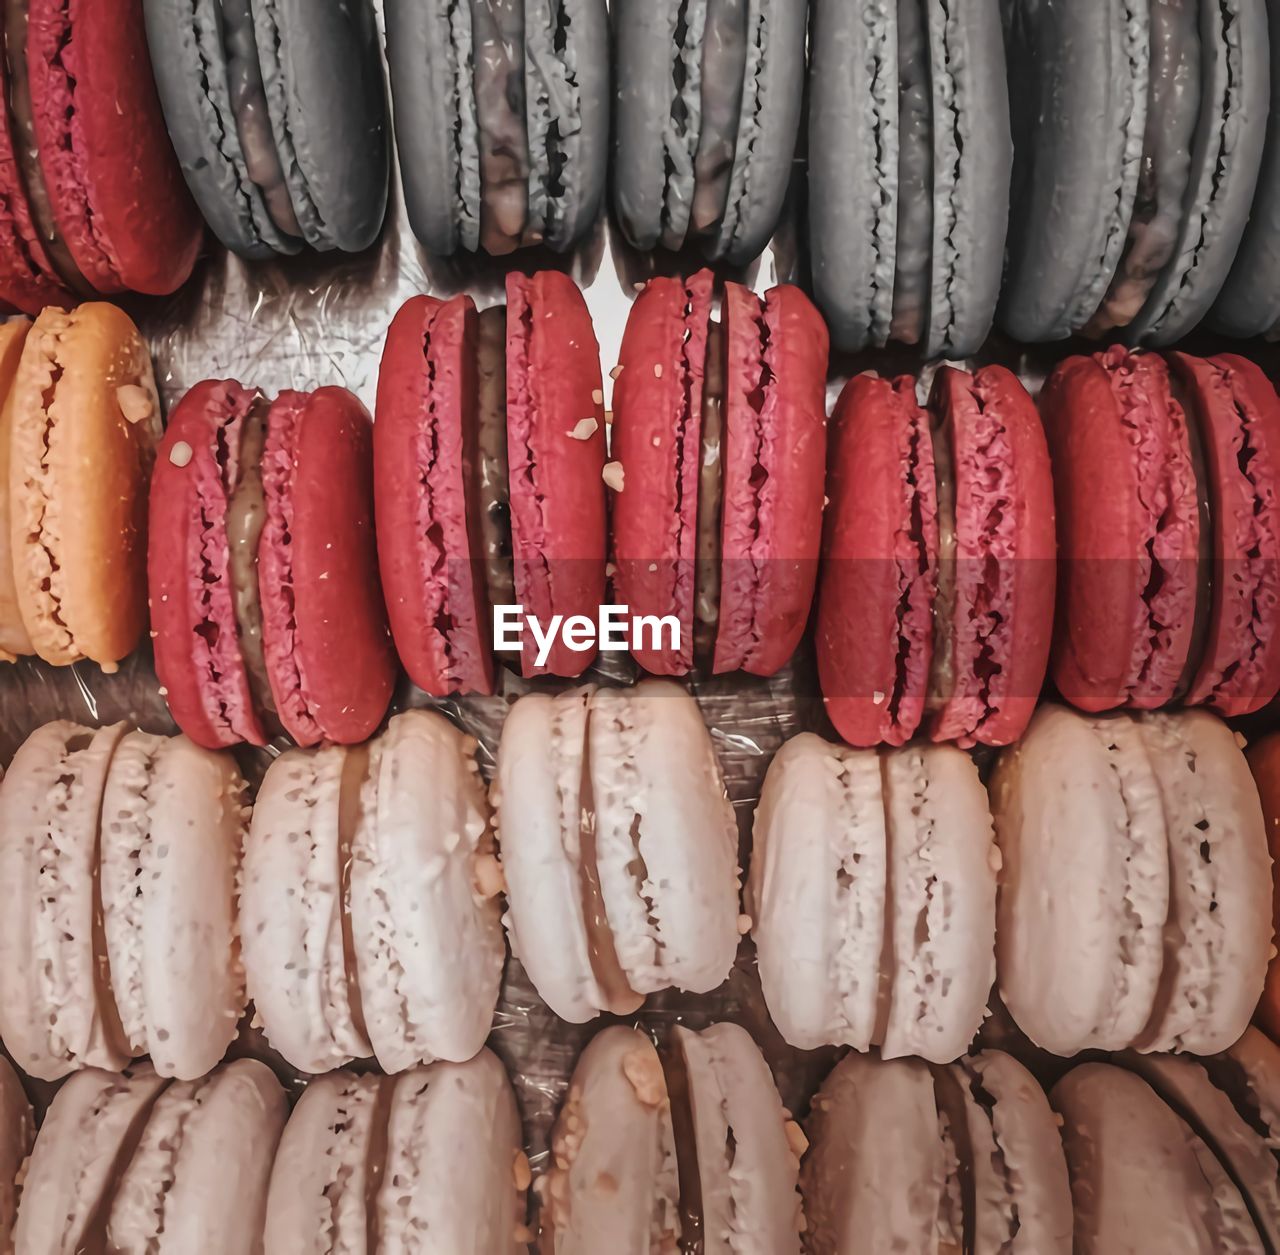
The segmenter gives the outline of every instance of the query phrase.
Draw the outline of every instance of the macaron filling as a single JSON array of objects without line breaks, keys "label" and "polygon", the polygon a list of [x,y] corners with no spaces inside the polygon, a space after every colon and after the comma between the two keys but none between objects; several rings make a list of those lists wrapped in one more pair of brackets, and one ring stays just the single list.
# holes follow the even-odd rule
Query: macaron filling
[{"label": "macaron filling", "polygon": [[694,655],[704,666],[712,661],[719,622],[722,548],[721,541],[724,484],[723,441],[727,340],[722,322],[708,321],[700,415],[701,452],[699,470],[696,521],[696,551],[693,606]]},{"label": "macaron filling", "polygon": [[525,117],[524,61],[519,52],[524,43],[523,6],[496,7],[487,0],[471,0],[472,77],[479,150],[479,245],[492,256],[505,255],[521,245],[528,212],[529,153]]},{"label": "macaron filling", "polygon": [[526,54],[525,71],[526,113],[530,159],[528,187],[529,237],[533,242],[544,240],[554,247],[562,245],[571,206],[567,174],[576,140],[582,127],[576,40],[571,35],[573,0],[544,0],[540,6],[526,8]]},{"label": "macaron filling", "polygon": [[[705,1242],[701,1166],[699,1162],[698,1143],[694,1120],[691,1080],[683,1040],[676,1033],[672,1042],[659,1053],[669,1105],[677,1172],[681,1237],[681,1249],[687,1251],[701,1251]],[[731,1140],[725,1151],[732,1165],[733,1150]]]},{"label": "macaron filling", "polygon": [[663,199],[661,243],[665,248],[677,250],[683,245],[688,231],[695,191],[695,155],[701,132],[703,62],[700,54],[708,12],[708,0],[685,0],[675,11],[674,19],[670,122],[663,130],[665,189]]},{"label": "macaron filling", "polygon": [[486,587],[490,606],[509,605],[516,602],[511,523],[510,472],[507,450],[506,308],[495,306],[481,312],[478,317],[477,357],[478,361],[477,404],[479,518]]},{"label": "macaron filling", "polygon": [[365,817],[364,794],[369,778],[370,746],[366,743],[347,748],[343,756],[338,799],[337,867],[341,921],[341,936],[347,1010],[354,1032],[361,1041],[369,1041],[360,987],[351,906],[351,885],[355,843]]},{"label": "macaron filling", "polygon": [[897,255],[893,287],[893,309],[890,337],[904,343],[917,344],[925,334],[930,301],[930,260],[932,255],[934,224],[933,185],[934,148],[932,87],[930,80],[931,57],[923,3],[917,0],[897,4],[898,50],[898,176]]},{"label": "macaron filling", "polygon": [[[700,73],[689,72],[689,83],[698,86],[697,145],[694,157],[691,221],[694,232],[700,236],[710,232],[725,214],[734,165],[747,64],[746,6],[733,0],[706,0],[703,30],[693,42],[703,50]],[[692,114],[686,121],[686,130],[694,130]],[[696,12],[698,5],[690,3],[689,12]]]}]

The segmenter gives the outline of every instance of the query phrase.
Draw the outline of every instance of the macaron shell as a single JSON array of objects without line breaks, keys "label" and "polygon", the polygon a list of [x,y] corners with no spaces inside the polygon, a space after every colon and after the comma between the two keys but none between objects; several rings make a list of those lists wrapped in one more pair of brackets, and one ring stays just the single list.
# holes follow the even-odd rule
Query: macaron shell
[{"label": "macaron shell", "polygon": [[[1061,695],[1076,706],[1096,712],[1124,704],[1153,708],[1172,700],[1186,670],[1196,611],[1200,530],[1198,493],[1188,440],[1188,416],[1170,393],[1168,373],[1160,359],[1112,348],[1094,358],[1070,357],[1056,369],[1039,397],[1052,464],[1059,550],[1057,608],[1051,673]],[[1153,562],[1161,569],[1153,596]]]},{"label": "macaron shell", "polygon": [[72,1075],[59,1089],[44,1118],[26,1171],[14,1234],[14,1255],[75,1255],[89,1248],[89,1241],[102,1241],[101,1227],[117,1177],[126,1170],[154,1104],[166,1083],[144,1064],[127,1076],[90,1068]]},{"label": "macaron shell", "polygon": [[493,691],[494,675],[478,515],[476,406],[478,335],[474,303],[464,294],[445,303],[429,297],[411,298],[393,318],[382,357],[373,437],[374,493],[379,565],[392,633],[401,659],[413,682],[432,695]]},{"label": "macaron shell", "polygon": [[1253,712],[1268,703],[1280,689],[1280,453],[1280,400],[1261,369],[1243,357],[1224,355],[1205,360],[1179,353],[1170,355],[1173,367],[1194,400],[1207,464],[1215,562],[1210,618],[1204,654],[1186,697],[1188,703],[1206,703],[1227,717]]},{"label": "macaron shell", "polygon": [[825,326],[816,309],[797,287],[772,288],[762,301],[745,287],[726,284],[724,303],[727,345],[721,546],[722,566],[719,627],[713,664],[716,673],[741,669],[760,676],[776,673],[793,654],[808,621],[815,587],[822,531],[822,483],[826,459],[825,385],[828,345]]},{"label": "macaron shell", "polygon": [[592,968],[583,901],[581,837],[584,735],[591,689],[583,685],[558,694],[528,693],[513,705],[503,724],[491,797],[496,810],[508,909],[504,919],[514,956],[520,961],[541,998],[562,1019],[578,1024],[594,1018],[607,1003]]},{"label": "macaron shell", "polygon": [[482,894],[476,863],[492,854],[491,812],[475,758],[476,743],[435,711],[412,710],[397,715],[370,749],[369,769],[361,793],[361,811],[351,848],[351,928],[365,1019],[373,1051],[384,1071],[395,1072],[432,1059],[466,1061],[480,1049],[492,1026],[505,957],[498,901]]},{"label": "macaron shell", "polygon": [[[32,323],[24,318],[14,318],[0,325],[0,659],[12,661],[19,656],[31,654],[34,649],[22,619],[15,579],[15,568],[10,525],[10,435],[12,423],[11,397],[21,355]],[[3,108],[3,91],[0,83],[0,108]],[[0,137],[4,129],[0,118]],[[5,59],[0,56],[0,68]]]},{"label": "macaron shell", "polygon": [[286,730],[303,746],[325,739],[349,745],[366,739],[383,719],[395,680],[395,663],[378,574],[373,512],[372,430],[369,414],[350,392],[328,386],[312,394],[283,393],[271,407],[263,465],[268,512],[259,547],[264,647],[273,696]]},{"label": "macaron shell", "polygon": [[1141,1079],[1117,1067],[1089,1062],[1074,1069],[1055,1085],[1049,1099],[1064,1119],[1063,1132],[1075,1208],[1075,1250],[1083,1255],[1111,1255],[1118,1251],[1173,1250],[1204,1252],[1259,1250],[1262,1246],[1240,1193],[1208,1146]]},{"label": "macaron shell", "polygon": [[684,674],[692,669],[699,481],[702,460],[701,409],[714,275],[704,269],[686,280],[661,277],[650,279],[631,307],[623,337],[613,395],[612,458],[622,465],[624,489],[611,495],[613,589],[619,603],[629,606],[631,614],[677,615],[680,625],[679,649],[672,648],[664,635],[659,649],[647,646],[633,652],[639,666],[656,675]]},{"label": "macaron shell", "polygon": [[840,735],[852,745],[902,744],[914,734],[923,712],[932,648],[932,619],[938,542],[933,458],[925,414],[916,401],[914,380],[905,376],[893,382],[866,374],[853,377],[844,389],[834,411],[822,553],[824,558],[817,619],[817,664],[827,712]]},{"label": "macaron shell", "polygon": [[27,59],[40,160],[60,233],[84,275],[102,292],[129,290],[162,296],[175,290],[191,274],[204,231],[167,137],[151,71],[140,0],[105,7],[86,0],[29,0]]},{"label": "macaron shell", "polygon": [[635,1029],[612,1025],[595,1035],[580,1056],[552,1135],[552,1153],[541,1217],[543,1245],[548,1255],[599,1255],[601,1249],[634,1255],[677,1245],[680,1233],[676,1155],[668,1097],[659,1058],[650,1039]]},{"label": "macaron shell", "polygon": [[146,624],[147,485],[160,435],[160,409],[147,347],[125,312],[106,303],[90,303],[68,313],[52,308],[41,314],[28,335],[10,398],[10,528],[20,611],[37,653],[47,661],[64,665],[84,655],[110,670],[136,646]]},{"label": "macaron shell", "polygon": [[805,1204],[807,1248],[834,1252],[858,1250],[932,1252],[938,1250],[938,1218],[947,1175],[932,1076],[927,1064],[913,1058],[884,1062],[875,1057],[851,1052],[831,1072],[813,1101],[806,1131],[811,1146],[802,1166],[800,1182]]},{"label": "macaron shell", "polygon": [[159,1255],[181,1255],[204,1247],[234,1255],[251,1255],[260,1246],[271,1165],[288,1112],[284,1091],[267,1065],[253,1059],[237,1059],[198,1081],[176,1081],[156,1099],[138,1147],[117,1186],[107,1225],[108,1250],[153,1250]]},{"label": "macaron shell", "polygon": [[384,1128],[376,1130],[390,1094],[386,1078],[340,1072],[312,1078],[298,1098],[281,1137],[270,1177],[262,1247],[276,1255],[317,1255],[317,1251],[347,1248],[363,1252],[371,1226],[367,1203],[372,1184],[370,1170],[380,1167],[372,1153],[375,1136],[382,1136]]},{"label": "macaron shell", "polygon": [[211,749],[246,741],[261,746],[267,739],[255,703],[241,647],[235,613],[232,562],[227,526],[232,467],[225,454],[230,445],[239,450],[246,419],[255,406],[264,404],[260,393],[231,380],[208,380],[191,387],[171,413],[158,450],[150,487],[147,565],[151,627],[156,673],[174,720],[194,742]]},{"label": "macaron shell", "polygon": [[1150,1019],[1164,962],[1164,927],[1169,913],[1170,867],[1164,815],[1156,777],[1138,727],[1128,717],[1090,718],[1050,704],[1040,707],[1021,741],[1000,756],[990,783],[990,797],[1002,864],[997,910],[996,947],[1000,994],[1018,1026],[1036,1045],[1064,1056],[1088,1048],[1123,1049],[1137,1038]]},{"label": "macaron shell", "polygon": [[193,1079],[218,1064],[234,1036],[245,1004],[243,974],[239,960],[236,913],[237,882],[245,817],[243,781],[232,757],[199,748],[184,737],[167,738],[134,731],[121,740],[112,759],[103,796],[100,844],[100,890],[113,994],[135,1055],[149,1055],[158,1075]]},{"label": "macaron shell", "polygon": [[1011,337],[1024,342],[1064,339],[1094,315],[1112,278],[1126,238],[1142,162],[1147,100],[1148,20],[1146,0],[1078,0],[1068,5],[1019,0],[1004,11],[1014,145],[1007,270],[998,310],[999,325]]},{"label": "macaron shell", "polygon": [[1266,0],[1224,0],[1220,3],[1200,5],[1203,95],[1200,117],[1192,153],[1183,224],[1174,258],[1161,275],[1143,309],[1128,329],[1130,338],[1158,345],[1171,345],[1196,327],[1213,304],[1229,274],[1249,218],[1263,153],[1270,102],[1268,35]]},{"label": "macaron shell", "polygon": [[986,792],[971,757],[952,746],[913,745],[883,755],[882,766],[889,855],[886,954],[881,957],[880,968],[889,972],[890,990],[881,1054],[886,1060],[909,1055],[944,1064],[965,1052],[982,1025],[995,975],[996,850]]},{"label": "macaron shell", "polygon": [[853,6],[842,0],[816,0],[812,6],[808,132],[809,230],[814,296],[827,321],[833,346],[848,351],[885,343],[889,337],[897,250],[898,128],[897,0],[868,0]]},{"label": "macaron shell", "polygon": [[31,1150],[35,1135],[34,1116],[17,1074],[7,1060],[0,1060],[0,1248],[12,1252],[12,1238],[20,1192],[17,1180]]},{"label": "macaron shell", "polygon": [[1231,728],[1205,710],[1143,715],[1140,728],[1163,795],[1170,865],[1170,908],[1164,969],[1151,1024],[1135,1044],[1142,1050],[1177,1050],[1207,1055],[1227,1048],[1244,1032],[1262,991],[1272,942],[1271,893],[1272,868],[1258,792]]},{"label": "macaron shell", "polygon": [[258,789],[245,847],[239,906],[239,925],[248,993],[269,1043],[293,1066],[307,1072],[320,1073],[373,1053],[364,1030],[353,954],[347,954],[344,918],[344,853],[340,811],[343,777],[348,751],[335,745],[313,750],[288,750],[273,761]]},{"label": "macaron shell", "polygon": [[422,1233],[432,1234],[437,1250],[465,1255],[513,1255],[528,1249],[524,1190],[517,1187],[518,1160],[523,1160],[521,1126],[515,1096],[499,1058],[486,1048],[464,1063],[438,1063],[406,1073],[394,1082],[387,1128],[386,1167],[376,1200],[379,1249],[393,1255],[406,1255],[422,1249]]},{"label": "macaron shell", "polygon": [[802,1220],[798,1182],[799,1160],[789,1144],[786,1125],[788,1119],[768,1065],[747,1030],[734,1023],[719,1023],[697,1033],[677,1025],[673,1030],[687,1069],[701,1190],[704,1249],[711,1255],[727,1255],[752,1245],[773,1255],[799,1255]]},{"label": "macaron shell", "polygon": [[[1268,847],[1273,863],[1280,861],[1280,735],[1270,734],[1251,744],[1245,752],[1259,795]],[[1269,962],[1264,990],[1256,1011],[1255,1020],[1273,1040],[1280,1040],[1280,957],[1272,957]],[[1273,886],[1272,911],[1272,932],[1280,931],[1280,879]]]},{"label": "macaron shell", "polygon": [[[603,469],[605,462],[605,421],[598,346],[588,309],[577,284],[559,271],[541,271],[530,277],[513,272],[507,276],[508,320],[507,360],[508,424],[513,548],[517,596],[525,611],[547,625],[553,615],[585,615],[594,622],[605,599],[606,526]],[[571,651],[561,638],[553,645],[545,665],[540,668],[528,641],[521,654],[522,674],[576,677],[592,662],[595,650]],[[584,422],[595,424],[583,439]]]},{"label": "macaron shell", "polygon": [[738,906],[737,827],[716,755],[696,701],[672,681],[646,680],[628,689],[598,689],[591,698],[590,746],[600,883],[619,958],[633,990],[647,994],[673,985],[696,994],[710,992],[728,977],[738,946]]},{"label": "macaron shell", "polygon": [[872,1044],[880,1009],[881,958],[885,936],[888,846],[880,760],[874,752],[828,743],[809,732],[787,740],[769,765],[754,818],[746,908],[751,918],[761,984],[770,1016],[787,1043],[806,1051],[826,1044],[847,1045],[866,1051]]},{"label": "macaron shell", "polygon": [[957,524],[954,603],[948,645],[954,687],[945,705],[928,719],[932,739],[998,745],[1016,740],[1029,722],[1044,681],[1052,632],[1056,551],[1053,484],[1044,432],[1035,405],[1017,377],[1001,366],[985,366],[972,375],[944,365],[936,375],[929,406],[949,439],[955,482]]},{"label": "macaron shell", "polygon": [[109,974],[98,967],[94,904],[98,851],[98,825],[108,764],[126,728],[122,723],[95,731],[64,721],[38,727],[20,747],[0,788],[0,880],[10,892],[8,908],[0,914],[0,1035],[13,1060],[28,1074],[44,1080],[54,1080],[81,1066],[121,1069],[130,1057],[111,997]]},{"label": "macaron shell", "polygon": [[358,252],[372,244],[380,231],[387,205],[391,145],[375,14],[369,0],[274,0],[253,5],[256,38],[268,110],[293,209],[306,240],[313,248]]}]

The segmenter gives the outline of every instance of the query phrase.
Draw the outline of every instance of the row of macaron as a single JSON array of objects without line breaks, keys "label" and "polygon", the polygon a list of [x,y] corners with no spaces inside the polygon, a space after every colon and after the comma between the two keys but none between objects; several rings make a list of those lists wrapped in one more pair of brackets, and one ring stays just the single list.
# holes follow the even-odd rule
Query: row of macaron
[{"label": "row of macaron", "polygon": [[[1058,694],[1083,710],[1204,704],[1231,718],[1265,707],[1280,687],[1280,401],[1263,371],[1245,358],[1109,350],[1063,361],[1034,401],[1016,376],[1001,366],[939,368],[923,405],[917,379],[857,375],[846,384],[827,427],[827,331],[807,297],[789,285],[758,295],[708,274],[651,280],[635,300],[612,377],[610,410],[593,324],[579,287],[558,271],[507,277],[507,304],[478,311],[469,297],[410,299],[391,320],[380,368],[374,420],[343,388],[266,396],[233,380],[200,382],[177,403],[163,436],[146,347],[123,312],[98,302],[0,327],[0,382],[7,394],[7,555],[0,551],[0,648],[62,664],[85,656],[111,667],[138,645],[149,617],[158,675],[178,724],[200,745],[260,744],[283,730],[300,744],[364,741],[386,714],[400,663],[428,695],[495,691],[495,606],[594,629],[604,605],[623,605],[634,621],[670,619],[675,630],[632,642],[636,663],[650,673],[778,672],[814,621],[819,678],[834,727],[851,745],[900,744],[918,734],[963,745],[1011,743],[1026,727],[1049,673]],[[595,644],[554,633],[544,651],[527,629],[507,660],[525,675],[579,676],[595,657]]]},{"label": "row of macaron", "polygon": [[342,1072],[311,1080],[289,1112],[285,1090],[263,1062],[240,1058],[194,1080],[167,1082],[144,1065],[124,1075],[86,1069],[60,1087],[36,1136],[17,1077],[0,1058],[0,1243],[17,1255],[66,1255],[97,1249],[179,1255],[206,1249],[225,1255],[329,1255],[353,1249],[518,1255],[536,1239],[543,1255],[598,1255],[601,1250],[698,1250],[725,1255],[749,1242],[772,1255],[1024,1250],[1043,1255],[1112,1255],[1122,1249],[1263,1252],[1280,1243],[1280,1169],[1274,1148],[1280,1132],[1280,1050],[1254,1030],[1211,1059],[1131,1054],[1078,1065],[1046,1090],[1013,1055],[990,1049],[934,1069],[920,1062],[848,1054],[826,1078],[802,1127],[784,1106],[768,1064],[745,1028],[725,1021],[698,1032],[676,1026],[659,1046],[640,1030],[615,1025],[593,1036],[578,1060],[537,1176],[524,1149],[519,1108],[502,1063],[487,1050],[464,1064],[436,1063],[390,1078]]},{"label": "row of macaron", "polygon": [[[1260,793],[1233,732],[1208,712],[1091,716],[1043,706],[1023,741],[1001,755],[987,790],[965,752],[924,742],[882,752],[833,744],[806,732],[787,742],[771,761],[757,806],[744,891],[737,822],[698,703],[672,681],[647,680],[632,688],[578,688],[519,699],[503,725],[492,789],[485,789],[471,739],[436,711],[403,711],[368,745],[287,750],[270,764],[251,808],[233,758],[181,738],[56,722],[39,727],[20,748],[0,789],[0,870],[12,903],[0,922],[0,1038],[28,1074],[51,1080],[87,1065],[117,1070],[145,1054],[160,1075],[191,1079],[223,1058],[248,1002],[270,1045],[295,1069],[318,1074],[370,1056],[389,1074],[438,1058],[461,1062],[478,1053],[492,1029],[509,944],[541,999],[568,1022],[637,1012],[648,996],[669,988],[708,994],[726,981],[750,932],[766,1004],[784,1039],[802,1049],[834,1044],[945,1063],[967,1050],[986,1018],[993,982],[1016,1023],[1036,1045],[1063,1056],[1094,1048],[1215,1052],[1239,1038],[1260,1004],[1272,949],[1271,861]],[[1254,754],[1272,826],[1277,814],[1277,744],[1265,740]],[[1274,978],[1262,1006],[1264,1024],[1280,1018]]]}]

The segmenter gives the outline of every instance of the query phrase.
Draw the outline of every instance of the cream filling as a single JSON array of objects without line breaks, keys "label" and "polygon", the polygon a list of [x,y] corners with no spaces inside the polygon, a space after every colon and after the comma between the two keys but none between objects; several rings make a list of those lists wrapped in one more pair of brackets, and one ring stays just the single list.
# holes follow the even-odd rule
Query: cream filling
[{"label": "cream filling", "polygon": [[364,816],[363,793],[369,773],[370,752],[367,744],[349,747],[344,754],[339,790],[338,839],[337,844],[342,943],[348,1010],[357,1035],[367,1041],[368,1035],[359,983],[351,908],[351,878],[353,862],[353,846]]},{"label": "cream filling", "polygon": [[478,477],[480,528],[485,578],[490,606],[515,604],[515,597],[506,419],[506,311],[504,306],[496,306],[479,313],[478,323],[477,429],[478,437]]},{"label": "cream filling", "polygon": [[721,583],[721,526],[723,503],[723,415],[727,368],[727,342],[723,324],[711,321],[708,326],[701,412],[701,450],[697,517],[694,616],[694,654],[700,661],[709,662],[713,656],[716,632],[718,626]]},{"label": "cream filling", "polygon": [[937,588],[933,608],[933,649],[925,711],[932,713],[941,710],[951,698],[955,688],[954,623],[956,592],[956,560],[957,554],[956,489],[952,451],[945,424],[932,428],[932,446],[935,470],[938,537]]}]

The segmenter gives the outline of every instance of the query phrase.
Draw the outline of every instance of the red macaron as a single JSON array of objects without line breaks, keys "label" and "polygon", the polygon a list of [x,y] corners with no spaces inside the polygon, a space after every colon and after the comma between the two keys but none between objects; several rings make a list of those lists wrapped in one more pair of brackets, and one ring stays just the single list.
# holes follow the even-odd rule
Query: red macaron
[{"label": "red macaron", "polygon": [[4,13],[6,75],[0,158],[0,235],[11,243],[0,265],[0,299],[33,314],[45,303],[66,301],[72,291],[83,295],[131,290],[153,294],[172,293],[190,274],[203,239],[203,227],[168,139],[152,74],[140,0],[123,0],[110,4],[86,0],[12,0]]},{"label": "red macaron", "polygon": [[828,353],[828,330],[810,300],[795,286],[777,286],[762,298],[739,284],[725,283],[719,322],[711,318],[716,282],[708,270],[687,278],[650,279],[633,305],[624,334],[614,392],[612,530],[614,599],[634,616],[676,616],[681,634],[633,651],[639,664],[654,674],[684,674],[699,663],[718,673],[739,670],[768,676],[784,665],[796,648],[809,618],[817,572],[822,526],[822,486],[826,453],[825,383]]},{"label": "red macaron", "polygon": [[1280,688],[1280,500],[1280,403],[1261,369],[1237,356],[1201,359],[1175,353],[1166,360],[1114,346],[1091,357],[1074,357],[1062,362],[1045,386],[1040,403],[1050,444],[1060,519],[1059,617],[1053,655],[1053,678],[1063,698],[1084,709],[1155,708],[1173,701],[1209,705],[1228,717],[1248,713],[1266,704]]},{"label": "red macaron", "polygon": [[1052,631],[1054,598],[1054,506],[1047,450],[1034,404],[1015,376],[1000,366],[987,366],[972,374],[947,366],[937,372],[927,408],[918,404],[914,379],[858,375],[846,385],[835,409],[817,622],[817,662],[826,709],[840,735],[852,745],[903,744],[922,729],[934,740],[1001,745],[1018,739],[1030,718],[1043,683]]},{"label": "red macaron", "polygon": [[[494,686],[492,606],[518,605],[547,625],[555,615],[596,617],[605,594],[605,422],[598,344],[578,285],[560,271],[507,276],[507,305],[478,313],[470,297],[414,297],[399,310],[388,333],[379,373],[374,444],[379,559],[395,644],[412,681],[428,693],[491,692]],[[577,676],[591,663],[593,650],[572,651],[559,638],[540,667],[530,646],[519,651],[523,675]]]},{"label": "red macaron", "polygon": [[313,393],[285,392],[269,405],[261,393],[232,381],[205,381],[189,391],[174,411],[162,442],[151,487],[148,574],[156,669],[175,720],[193,741],[209,747],[264,741],[280,727],[302,746],[327,741],[352,744],[366,739],[380,723],[391,697],[395,670],[378,576],[373,528],[371,427],[368,414],[352,394],[332,386]]}]

